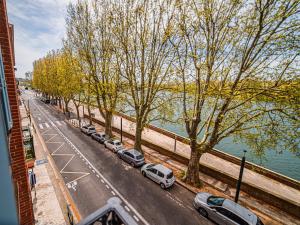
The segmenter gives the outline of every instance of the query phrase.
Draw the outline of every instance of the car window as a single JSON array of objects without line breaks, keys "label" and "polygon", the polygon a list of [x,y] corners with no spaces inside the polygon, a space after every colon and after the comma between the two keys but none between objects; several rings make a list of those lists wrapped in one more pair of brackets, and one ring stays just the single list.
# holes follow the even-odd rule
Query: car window
[{"label": "car window", "polygon": [[158,176],[163,178],[164,176],[165,175],[161,172],[159,170],[157,174]]},{"label": "car window", "polygon": [[173,176],[173,172],[171,172],[167,175],[167,179],[171,179]]},{"label": "car window", "polygon": [[240,225],[250,225],[248,223],[241,218],[235,214],[231,212],[229,216],[228,217],[228,218],[237,223]]},{"label": "car window", "polygon": [[144,157],[141,155],[137,155],[136,158],[138,160],[142,159]]},{"label": "car window", "polygon": [[88,128],[91,130],[95,130],[95,128]]},{"label": "car window", "polygon": [[217,207],[214,209],[218,210],[216,211],[228,218],[230,218],[230,216],[232,213],[226,209],[221,207]]},{"label": "car window", "polygon": [[210,205],[218,206],[222,206],[223,203],[225,199],[221,197],[211,196],[207,199],[207,204]]},{"label": "car window", "polygon": [[119,142],[115,142],[115,145],[121,145],[121,143]]},{"label": "car window", "polygon": [[155,174],[157,173],[157,170],[153,168],[151,168],[147,170]]}]

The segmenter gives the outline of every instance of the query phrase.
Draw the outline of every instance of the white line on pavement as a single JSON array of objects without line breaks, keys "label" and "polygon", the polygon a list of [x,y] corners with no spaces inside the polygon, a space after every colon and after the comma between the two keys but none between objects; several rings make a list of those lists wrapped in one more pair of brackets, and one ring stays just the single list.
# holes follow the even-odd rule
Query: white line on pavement
[{"label": "white line on pavement", "polygon": [[110,186],[106,185],[106,188],[109,189],[109,187]]},{"label": "white line on pavement", "polygon": [[40,116],[39,118],[38,116],[38,120],[41,120]]},{"label": "white line on pavement", "polygon": [[62,124],[58,121],[55,122],[60,126]]},{"label": "white line on pavement", "polygon": [[52,126],[54,126],[56,125],[51,121],[50,122]]},{"label": "white line on pavement", "polygon": [[125,205],[125,209],[129,212],[130,212],[130,210],[127,205]]},{"label": "white line on pavement", "polygon": [[133,216],[134,218],[138,223],[139,219],[134,215]]},{"label": "white line on pavement", "polygon": [[101,179],[101,182],[104,183],[104,181],[105,180]]},{"label": "white line on pavement", "polygon": [[44,129],[43,128],[42,124],[39,124],[40,129]]},{"label": "white line on pavement", "polygon": [[116,195],[114,191],[112,191],[110,192],[114,195]]},{"label": "white line on pavement", "polygon": [[47,122],[46,124],[45,122],[45,125],[48,129],[50,127]]}]

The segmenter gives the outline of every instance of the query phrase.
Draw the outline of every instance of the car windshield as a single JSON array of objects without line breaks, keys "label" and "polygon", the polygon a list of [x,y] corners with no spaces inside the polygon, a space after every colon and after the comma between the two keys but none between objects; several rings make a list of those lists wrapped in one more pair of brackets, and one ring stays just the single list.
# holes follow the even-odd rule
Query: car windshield
[{"label": "car windshield", "polygon": [[225,199],[221,197],[212,196],[208,198],[207,201],[208,205],[221,206],[222,206],[223,203]]},{"label": "car windshield", "polygon": [[173,176],[173,172],[171,172],[167,175],[167,179],[171,179]]},{"label": "car windshield", "polygon": [[155,164],[150,164],[146,167],[149,168],[151,168],[155,166]]},{"label": "car windshield", "polygon": [[115,142],[115,145],[121,145],[121,143],[119,142]]},{"label": "car windshield", "polygon": [[91,130],[95,130],[95,128],[88,128]]},{"label": "car windshield", "polygon": [[137,160],[143,159],[143,156],[142,155],[138,155],[137,154],[136,159],[139,159]]}]

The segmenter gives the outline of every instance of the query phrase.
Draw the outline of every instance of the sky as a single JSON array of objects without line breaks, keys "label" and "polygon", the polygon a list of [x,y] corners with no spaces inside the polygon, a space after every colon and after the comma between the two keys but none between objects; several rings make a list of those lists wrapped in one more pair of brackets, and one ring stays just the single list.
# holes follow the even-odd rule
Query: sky
[{"label": "sky", "polygon": [[34,70],[32,65],[33,61],[44,56],[49,51],[53,49],[59,49],[62,45],[62,39],[65,34],[65,25],[66,7],[71,0],[6,0],[7,6],[9,24],[10,23],[14,24],[14,34],[16,66],[17,70],[16,73],[16,77],[25,77],[25,72]]}]

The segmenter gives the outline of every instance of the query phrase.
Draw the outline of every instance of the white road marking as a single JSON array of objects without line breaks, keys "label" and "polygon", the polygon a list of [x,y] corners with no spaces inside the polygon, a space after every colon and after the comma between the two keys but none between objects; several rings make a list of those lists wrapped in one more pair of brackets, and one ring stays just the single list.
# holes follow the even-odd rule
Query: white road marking
[{"label": "white road marking", "polygon": [[41,124],[39,124],[40,129],[43,129],[43,125]]},{"label": "white road marking", "polygon": [[125,205],[125,209],[129,212],[130,212],[130,210],[127,205]]},{"label": "white road marking", "polygon": [[93,173],[95,173],[95,170],[92,170]]},{"label": "white road marking", "polygon": [[45,122],[45,125],[48,129],[50,127],[47,122],[46,124]]},{"label": "white road marking", "polygon": [[133,215],[134,219],[138,222],[139,220],[137,216]]},{"label": "white road marking", "polygon": [[105,180],[101,179],[101,182],[104,183],[104,181]]},{"label": "white road marking", "polygon": [[66,122],[65,121],[61,121],[62,124],[66,125]]},{"label": "white road marking", "polygon": [[40,116],[39,118],[38,116],[38,120],[41,120]]},{"label": "white road marking", "polygon": [[114,195],[116,195],[114,191],[112,191],[110,192]]},{"label": "white road marking", "polygon": [[[99,170],[97,170],[89,160],[83,155],[81,151],[78,150],[76,146],[72,143],[70,144],[72,145],[79,151],[82,156],[91,166],[103,180],[103,184],[104,182],[104,180],[121,199],[126,204],[131,208],[134,213],[138,216],[145,225],[150,225],[145,219],[142,215],[140,215],[134,207],[125,199],[123,195],[122,196],[113,185],[101,174]],[[66,137],[55,124],[54,126],[56,130],[57,130],[60,135],[68,140]],[[33,103],[41,113],[45,115],[45,114],[40,108],[40,107]],[[138,222],[139,221],[137,217],[134,214],[135,220],[136,218]],[[51,121],[47,116],[46,118],[50,121]]]},{"label": "white road marking", "polygon": [[62,124],[58,121],[55,122],[60,126]]},{"label": "white road marking", "polygon": [[50,122],[52,126],[54,126],[56,125],[51,121]]},{"label": "white road marking", "polygon": [[106,185],[106,188],[109,189],[109,187],[110,186]]}]

